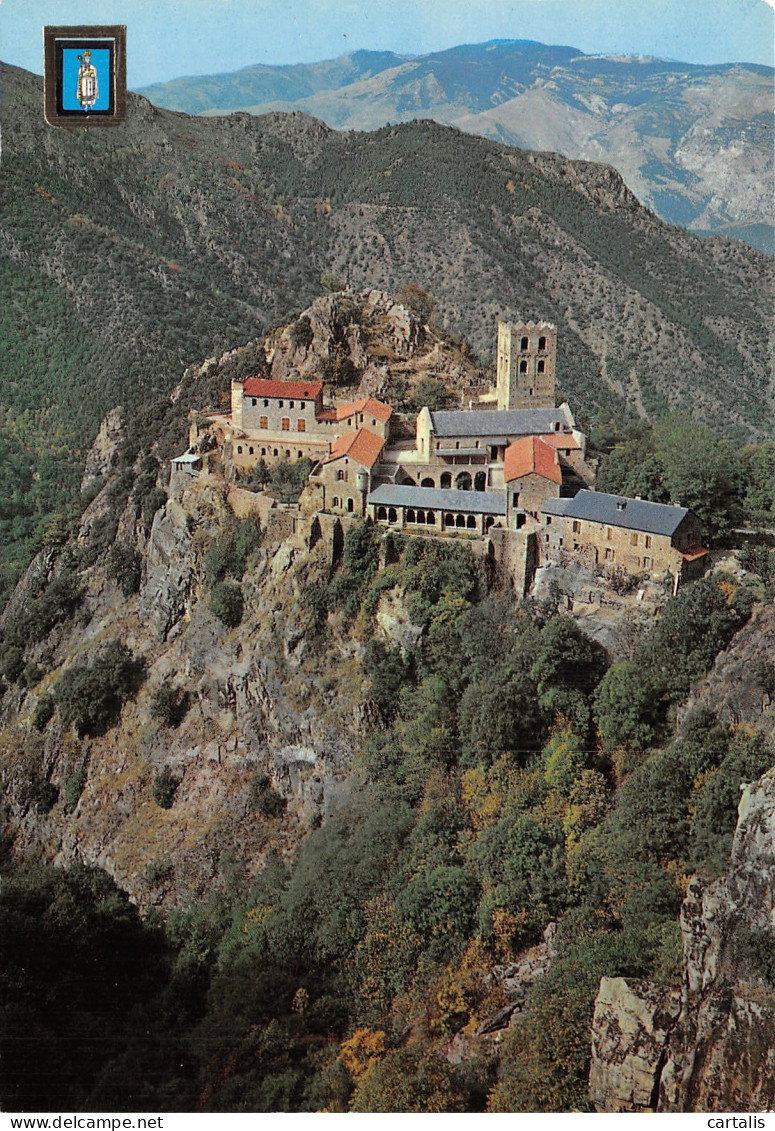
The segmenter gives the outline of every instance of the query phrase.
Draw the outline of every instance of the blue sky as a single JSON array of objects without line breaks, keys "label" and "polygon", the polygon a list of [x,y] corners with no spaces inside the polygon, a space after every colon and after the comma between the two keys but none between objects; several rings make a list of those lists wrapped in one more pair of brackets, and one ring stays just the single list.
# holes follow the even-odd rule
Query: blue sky
[{"label": "blue sky", "polygon": [[42,74],[42,24],[126,23],[128,30],[128,79],[130,88],[179,76],[231,71],[253,63],[273,64],[316,61],[363,48],[391,50],[413,55],[494,38],[527,39],[574,46],[589,53],[641,53],[699,63],[739,61],[775,64],[775,0],[282,0],[0,0],[0,58]]}]

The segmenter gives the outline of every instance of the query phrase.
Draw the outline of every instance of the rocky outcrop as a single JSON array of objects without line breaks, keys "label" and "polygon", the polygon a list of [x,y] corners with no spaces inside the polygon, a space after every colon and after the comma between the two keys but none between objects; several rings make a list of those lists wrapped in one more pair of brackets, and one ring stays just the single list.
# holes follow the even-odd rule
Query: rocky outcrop
[{"label": "rocky outcrop", "polygon": [[[273,379],[319,378],[322,372],[331,372],[344,385],[360,380],[361,391],[376,392],[386,378],[384,358],[410,360],[426,342],[427,331],[410,309],[382,291],[372,290],[366,293],[339,292],[320,298],[304,311],[298,321],[266,339],[264,346]],[[340,367],[346,358],[346,371]]]},{"label": "rocky outcrop", "polygon": [[80,490],[85,491],[115,470],[120,445],[124,435],[125,419],[124,410],[120,405],[109,412],[102,422],[86,460]]},{"label": "rocky outcrop", "polygon": [[769,728],[772,724],[774,704],[764,695],[761,685],[756,679],[757,664],[775,656],[775,605],[762,603],[755,608],[750,620],[735,636],[729,648],[718,656],[710,672],[696,685],[685,707],[686,714],[699,705],[711,708],[720,720],[735,724],[748,723]]},{"label": "rocky outcrop", "polygon": [[476,1031],[476,1037],[489,1035],[517,1022],[527,1002],[530,991],[536,982],[547,974],[556,953],[557,922],[552,921],[546,926],[542,942],[526,950],[517,960],[494,967],[491,976],[492,980],[509,999],[506,1005],[481,1022]]},{"label": "rocky outcrop", "polygon": [[603,977],[596,1001],[593,1023],[592,1058],[589,1081],[590,1096],[598,1111],[613,1112],[638,1112],[653,1111],[656,1101],[655,1090],[666,1055],[667,1038],[678,1016],[680,1005],[680,991],[630,979]]},{"label": "rocky outcrop", "polygon": [[170,500],[165,507],[157,512],[153,522],[146,555],[144,576],[139,599],[139,612],[149,631],[158,640],[165,640],[173,627],[183,615],[194,577],[194,551],[185,512],[176,501]]},{"label": "rocky outcrop", "polygon": [[683,981],[680,990],[617,979],[603,978],[596,1003],[592,1037],[590,1099],[598,1111],[766,1111],[775,1105],[775,985],[775,772],[744,788],[728,874],[710,884],[697,877],[690,882],[681,915],[684,959]]},{"label": "rocky outcrop", "polygon": [[691,882],[680,918],[684,949],[684,977],[681,1014],[669,1044],[669,1054],[660,1083],[659,1111],[771,1110],[775,1102],[775,988],[772,983],[775,949],[775,773],[771,773],[743,790],[728,875],[706,886],[699,878]]}]

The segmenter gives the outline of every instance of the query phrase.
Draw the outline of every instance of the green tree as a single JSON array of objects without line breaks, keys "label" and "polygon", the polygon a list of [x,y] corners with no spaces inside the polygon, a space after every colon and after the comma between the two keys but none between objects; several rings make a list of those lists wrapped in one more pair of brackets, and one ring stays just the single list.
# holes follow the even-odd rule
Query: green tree
[{"label": "green tree", "polygon": [[398,1113],[432,1113],[461,1112],[466,1108],[465,1100],[452,1068],[431,1046],[411,1046],[388,1051],[384,1056],[373,1059],[359,1078],[350,1105],[351,1112]]},{"label": "green tree", "polygon": [[63,725],[73,725],[78,736],[101,733],[116,721],[124,703],[136,693],[144,678],[145,664],[143,658],[136,658],[122,642],[114,640],[103,649],[91,663],[78,664],[65,671],[52,691]]},{"label": "green tree", "polygon": [[240,586],[232,581],[225,581],[214,584],[208,600],[208,606],[215,616],[229,628],[233,628],[240,624],[244,611],[244,603]]},{"label": "green tree", "polygon": [[596,689],[594,699],[595,721],[606,749],[611,750],[620,745],[645,750],[655,741],[664,712],[660,705],[658,692],[645,666],[631,661],[622,661],[611,666]]}]

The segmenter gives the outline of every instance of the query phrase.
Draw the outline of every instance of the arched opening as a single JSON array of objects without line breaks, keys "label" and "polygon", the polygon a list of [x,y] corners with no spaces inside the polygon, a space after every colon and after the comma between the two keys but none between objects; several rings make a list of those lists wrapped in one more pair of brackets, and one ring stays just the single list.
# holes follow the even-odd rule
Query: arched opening
[{"label": "arched opening", "polygon": [[522,351],[526,351],[528,348],[528,337],[524,335],[521,339],[520,348]]},{"label": "arched opening", "polygon": [[354,502],[352,498],[347,498],[347,511],[352,513],[354,509]]},{"label": "arched opening", "polygon": [[340,503],[340,499],[338,497],[334,496],[332,500],[332,507],[336,508],[339,507]]},{"label": "arched opening", "polygon": [[427,511],[425,521],[427,525],[434,525],[435,527],[436,522],[435,513],[431,511]]},{"label": "arched opening", "polygon": [[542,351],[546,350],[547,346],[547,340],[545,336],[541,336],[538,340],[538,350]]},{"label": "arched opening", "polygon": [[377,508],[377,520],[387,520],[387,509],[383,506]]},{"label": "arched opening", "polygon": [[526,520],[526,516],[523,512],[516,515],[516,528],[520,529],[525,526]]},{"label": "arched opening", "polygon": [[391,507],[388,512],[388,521],[391,523],[397,523],[397,513],[395,508]]},{"label": "arched opening", "polygon": [[455,524],[456,528],[465,528],[465,518],[462,514],[458,514],[455,520]]},{"label": "arched opening", "polygon": [[470,473],[466,471],[458,474],[455,481],[455,485],[458,490],[465,491],[471,490],[472,482]]},{"label": "arched opening", "polygon": [[298,450],[297,453],[297,457],[299,460],[303,458],[303,452],[300,450]]},{"label": "arched opening", "polygon": [[422,510],[418,510],[417,512],[416,523],[424,525],[425,523],[425,512]]},{"label": "arched opening", "polygon": [[421,486],[424,488],[435,488],[435,482],[433,478],[429,477],[424,477],[421,482]]},{"label": "arched opening", "polygon": [[278,455],[278,449],[274,449],[273,452],[273,454],[276,458]]},{"label": "arched opening", "polygon": [[527,374],[527,360],[520,361],[519,370],[520,374]]},{"label": "arched opening", "polygon": [[416,486],[415,480],[406,475],[402,481],[402,485],[407,486]]},{"label": "arched opening", "polygon": [[291,453],[290,450],[286,450],[285,452],[285,456],[288,461],[291,457]]},{"label": "arched opening", "polygon": [[487,473],[483,471],[476,472],[474,479],[474,489],[477,491],[485,491],[487,482]]},{"label": "arched opening", "polygon": [[474,515],[469,515],[466,521],[467,528],[472,529],[476,529],[476,519]]},{"label": "arched opening", "polygon": [[254,448],[253,446],[249,446],[248,451],[250,455],[253,455],[254,453]]},{"label": "arched opening", "polygon": [[537,364],[537,373],[542,375],[545,371],[545,360],[539,360]]},{"label": "arched opening", "polygon": [[266,456],[266,448],[262,447],[261,450],[261,457]]},{"label": "arched opening", "polygon": [[485,531],[489,530],[493,524],[494,524],[495,520],[494,516],[490,515],[485,518],[484,527]]},{"label": "arched opening", "polygon": [[413,523],[417,522],[414,509],[410,508],[405,511],[405,521],[408,523]]},{"label": "arched opening", "polygon": [[440,485],[442,489],[447,489],[451,488],[451,473],[447,472],[441,474]]},{"label": "arched opening", "polygon": [[238,455],[243,453],[243,449],[242,445],[238,445],[237,448]]},{"label": "arched opening", "polygon": [[444,515],[444,527],[454,527],[455,523],[455,519],[454,514],[448,513]]}]

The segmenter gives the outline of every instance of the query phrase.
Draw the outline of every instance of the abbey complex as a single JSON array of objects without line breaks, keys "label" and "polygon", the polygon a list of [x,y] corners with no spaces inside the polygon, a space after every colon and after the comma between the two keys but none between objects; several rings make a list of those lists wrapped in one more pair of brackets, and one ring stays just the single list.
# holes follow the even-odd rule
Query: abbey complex
[{"label": "abbey complex", "polygon": [[397,426],[393,406],[368,394],[342,404],[326,398],[323,380],[248,377],[231,380],[231,412],[198,414],[191,426],[189,451],[173,461],[173,490],[220,462],[227,480],[238,478],[257,466],[309,459],[312,468],[297,508],[342,517],[365,518],[408,535],[489,539],[497,557],[509,564],[516,587],[524,592],[539,564],[574,562],[653,578],[670,574],[674,585],[701,572],[707,555],[698,518],[683,507],[609,495],[594,491],[594,469],[586,459],[586,441],[567,402],[556,407],[557,331],[549,322],[498,323],[496,388],[457,410],[419,409],[412,434]]}]

